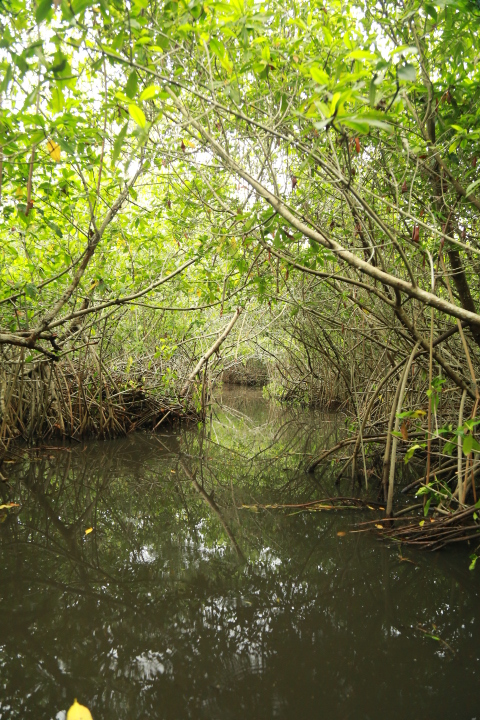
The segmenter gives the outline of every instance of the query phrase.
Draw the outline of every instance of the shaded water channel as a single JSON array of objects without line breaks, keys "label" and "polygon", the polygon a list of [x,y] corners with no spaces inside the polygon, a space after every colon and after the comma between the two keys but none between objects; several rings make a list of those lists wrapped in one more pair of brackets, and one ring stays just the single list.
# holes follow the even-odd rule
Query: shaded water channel
[{"label": "shaded water channel", "polygon": [[420,555],[383,544],[370,535],[348,533],[355,522],[372,518],[372,511],[301,512],[240,507],[271,503],[295,503],[351,491],[348,481],[338,490],[327,474],[312,477],[303,472],[309,456],[331,443],[342,430],[342,418],[270,405],[256,390],[225,391],[206,433],[193,427],[56,449],[44,447],[37,457],[12,467],[1,501],[16,501],[21,507],[1,513],[0,531],[0,719],[62,720],[74,697],[89,707],[95,720],[193,719],[225,720],[285,718],[340,720],[354,719],[480,718],[479,672],[480,668],[479,571],[469,571],[467,549]]}]

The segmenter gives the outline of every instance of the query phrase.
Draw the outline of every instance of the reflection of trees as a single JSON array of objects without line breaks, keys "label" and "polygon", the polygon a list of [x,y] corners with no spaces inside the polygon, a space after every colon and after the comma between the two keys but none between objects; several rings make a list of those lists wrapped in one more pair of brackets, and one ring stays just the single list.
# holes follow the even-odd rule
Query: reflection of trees
[{"label": "reflection of trees", "polygon": [[196,478],[196,473],[191,471],[183,460],[180,460],[180,464],[185,474],[191,482],[193,487],[200,496],[217,517],[221,524],[231,543],[231,544],[239,559],[244,560],[244,556],[236,540],[231,528],[225,519],[219,507],[213,497],[213,493],[209,495],[205,490],[203,486],[199,484]]},{"label": "reflection of trees", "polygon": [[[76,695],[92,708],[95,718],[222,718],[315,717],[342,718],[386,714],[393,718],[405,718],[413,706],[447,714],[454,664],[434,654],[441,650],[410,627],[435,622],[438,633],[462,653],[472,652],[478,639],[476,602],[467,568],[453,576],[446,559],[417,557],[418,566],[398,562],[396,552],[359,535],[339,540],[335,533],[351,520],[334,515],[288,515],[237,510],[243,499],[304,499],[312,493],[311,480],[292,464],[285,472],[285,455],[309,446],[292,418],[278,414],[275,427],[261,430],[267,457],[248,458],[248,422],[237,416],[233,452],[221,448],[207,433],[183,429],[177,438],[143,436],[53,453],[54,457],[23,465],[15,481],[15,497],[23,504],[20,514],[10,516],[1,526],[2,558],[0,573],[0,664],[3,687],[1,702],[12,705],[11,717],[29,716],[49,720]],[[466,711],[475,677],[475,663],[466,663],[454,677],[459,694],[465,687]],[[456,610],[461,603],[465,628],[461,629]],[[95,532],[83,535],[90,524]]]},{"label": "reflection of trees", "polygon": [[[244,404],[240,392],[240,402],[236,392],[234,406],[227,392],[224,404],[214,403],[213,411],[214,425],[197,434],[185,433],[182,440],[182,450],[191,456],[203,460],[198,467],[199,478],[204,481],[204,476],[217,486],[235,481],[235,486],[241,485],[243,496],[249,489],[256,494],[248,497],[252,501],[258,500],[259,493],[266,491],[271,499],[271,492],[284,493],[287,498],[300,491],[306,499],[318,492],[323,476],[318,476],[313,480],[303,472],[310,462],[310,458],[323,448],[336,443],[339,433],[338,424],[334,417],[296,407],[287,408],[263,401],[260,395],[247,391]],[[221,470],[217,473],[217,464]]]}]

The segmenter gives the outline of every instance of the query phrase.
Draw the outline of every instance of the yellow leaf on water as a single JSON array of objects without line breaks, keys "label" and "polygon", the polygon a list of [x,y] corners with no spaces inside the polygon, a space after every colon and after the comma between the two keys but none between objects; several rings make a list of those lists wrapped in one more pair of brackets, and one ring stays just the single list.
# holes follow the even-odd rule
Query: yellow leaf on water
[{"label": "yellow leaf on water", "polygon": [[384,526],[381,524],[375,524],[375,527],[379,529],[384,529]]},{"label": "yellow leaf on water", "polygon": [[85,535],[87,535],[91,533],[92,531],[93,533],[93,529],[94,528],[90,527],[85,530]]},{"label": "yellow leaf on water", "polygon": [[61,153],[60,146],[52,140],[47,141],[47,148],[51,158],[56,162],[59,162],[61,158]]},{"label": "yellow leaf on water", "polygon": [[344,531],[339,531],[338,533],[337,531],[337,536],[340,537],[344,537],[346,534],[346,532]]},{"label": "yellow leaf on water", "polygon": [[88,708],[78,703],[76,699],[73,704],[68,711],[67,716],[67,720],[93,720],[92,716]]},{"label": "yellow leaf on water", "polygon": [[9,509],[15,507],[19,507],[19,505],[20,504],[11,502],[12,503],[2,504],[0,506],[0,510],[3,509]]},{"label": "yellow leaf on water", "polygon": [[373,507],[369,505],[367,505],[368,509],[373,510],[374,510],[374,507]]}]

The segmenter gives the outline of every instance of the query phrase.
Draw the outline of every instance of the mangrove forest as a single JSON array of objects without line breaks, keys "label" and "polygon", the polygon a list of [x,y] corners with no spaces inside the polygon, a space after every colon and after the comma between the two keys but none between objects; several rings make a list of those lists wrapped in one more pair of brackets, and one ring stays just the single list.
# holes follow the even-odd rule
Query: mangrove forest
[{"label": "mangrove forest", "polygon": [[480,0],[38,0],[0,0],[0,717],[80,720],[325,718],[329,720],[421,717],[475,718],[479,648],[480,542],[480,247]]}]

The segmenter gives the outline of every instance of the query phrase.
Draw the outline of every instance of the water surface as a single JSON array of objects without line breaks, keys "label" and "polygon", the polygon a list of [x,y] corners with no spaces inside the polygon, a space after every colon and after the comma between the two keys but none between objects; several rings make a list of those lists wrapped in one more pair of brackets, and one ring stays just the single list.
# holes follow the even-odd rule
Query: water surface
[{"label": "water surface", "polygon": [[215,404],[207,429],[181,428],[105,442],[88,442],[59,449],[45,447],[9,470],[10,486],[1,485],[1,502],[14,501],[21,506],[0,515],[0,719],[62,720],[74,697],[91,709],[94,720],[186,719],[233,720],[278,718],[302,720],[480,718],[478,680],[480,668],[479,571],[468,571],[468,548],[434,554],[418,554],[385,545],[370,535],[348,532],[356,522],[372,518],[372,511],[308,512],[244,509],[242,505],[296,503],[352,491],[349,480],[335,488],[336,466],[310,476],[303,472],[310,456],[339,439],[345,425],[342,417],[270,405],[258,391],[236,388],[223,394],[224,409]]}]

